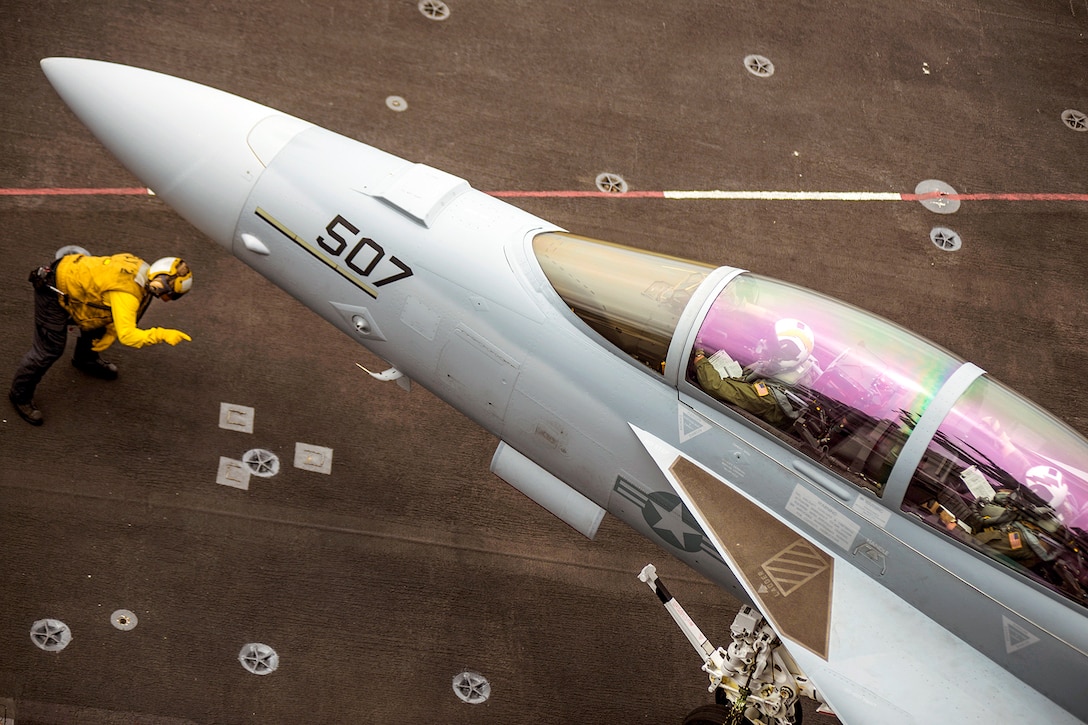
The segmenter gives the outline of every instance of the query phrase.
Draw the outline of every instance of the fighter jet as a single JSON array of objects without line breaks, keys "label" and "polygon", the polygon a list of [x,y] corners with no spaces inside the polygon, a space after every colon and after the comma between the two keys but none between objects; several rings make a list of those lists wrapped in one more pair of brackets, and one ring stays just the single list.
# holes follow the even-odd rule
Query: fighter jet
[{"label": "fighter jet", "polygon": [[[393,155],[235,95],[155,72],[92,60],[49,58],[42,68],[65,102],[113,154],[183,218],[390,365],[374,377],[421,385],[500,439],[491,470],[590,539],[608,511],[749,605],[733,623],[733,643],[716,650],[689,627],[717,697],[757,723],[794,723],[800,694],[825,702],[844,723],[1088,721],[1088,441],[969,362],[879,317],[812,291],[736,268],[680,259],[578,236],[480,191],[461,178]],[[642,576],[670,607],[671,598],[650,569]]]}]

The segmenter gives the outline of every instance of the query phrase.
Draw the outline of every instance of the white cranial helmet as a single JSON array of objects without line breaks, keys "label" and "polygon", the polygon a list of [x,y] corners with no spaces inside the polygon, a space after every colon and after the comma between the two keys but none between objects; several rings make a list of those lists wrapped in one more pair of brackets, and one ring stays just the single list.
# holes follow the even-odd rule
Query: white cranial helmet
[{"label": "white cranial helmet", "polygon": [[778,361],[785,367],[793,367],[799,365],[809,358],[814,348],[814,334],[809,326],[799,320],[792,318],[784,318],[775,323],[775,333],[779,343]]},{"label": "white cranial helmet", "polygon": [[1039,465],[1028,470],[1026,474],[1027,484],[1031,490],[1037,494],[1055,510],[1059,509],[1065,502],[1069,494],[1068,486],[1063,482],[1061,472],[1055,468],[1044,465]]}]

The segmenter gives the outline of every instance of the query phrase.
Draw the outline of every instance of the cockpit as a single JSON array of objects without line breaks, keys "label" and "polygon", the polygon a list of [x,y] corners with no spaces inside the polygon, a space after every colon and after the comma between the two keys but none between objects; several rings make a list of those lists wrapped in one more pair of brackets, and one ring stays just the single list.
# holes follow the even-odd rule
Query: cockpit
[{"label": "cockpit", "polygon": [[680,361],[672,376],[682,393],[714,405],[750,425],[757,426],[905,515],[1072,600],[1088,607],[1088,440],[969,363],[888,321],[810,290],[738,270],[726,270],[560,233],[537,235],[532,246],[546,276],[572,311],[616,350],[663,376],[666,360]]},{"label": "cockpit", "polygon": [[717,399],[749,411],[758,401],[775,413],[774,426],[800,449],[880,497],[907,438],[940,389],[961,364],[955,357],[872,315],[804,289],[743,272],[730,281],[713,300],[699,326],[687,380]]}]

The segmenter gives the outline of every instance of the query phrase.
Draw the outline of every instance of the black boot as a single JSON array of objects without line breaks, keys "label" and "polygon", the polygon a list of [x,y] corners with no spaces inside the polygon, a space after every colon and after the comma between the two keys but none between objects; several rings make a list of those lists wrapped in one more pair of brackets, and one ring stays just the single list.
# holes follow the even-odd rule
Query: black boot
[{"label": "black boot", "polygon": [[32,400],[25,403],[19,403],[13,392],[9,392],[9,399],[19,416],[28,423],[35,426],[39,426],[43,424],[44,420],[41,411],[37,408]]},{"label": "black boot", "polygon": [[89,360],[80,360],[73,358],[72,363],[77,369],[93,377],[105,380],[115,380],[118,376],[118,369],[116,364],[97,357]]}]

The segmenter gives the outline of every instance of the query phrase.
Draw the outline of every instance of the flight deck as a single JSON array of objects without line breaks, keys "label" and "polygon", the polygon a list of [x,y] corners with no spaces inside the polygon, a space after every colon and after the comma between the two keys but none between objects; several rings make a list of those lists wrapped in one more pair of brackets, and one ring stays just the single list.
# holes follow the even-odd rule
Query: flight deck
[{"label": "flight deck", "polygon": [[[252,3],[11,2],[1,8],[0,219],[3,224],[0,359],[11,374],[31,342],[33,293],[26,274],[69,243],[103,254],[183,257],[194,270],[194,290],[179,302],[152,304],[144,323],[182,329],[194,339],[177,347],[111,348],[121,376],[112,383],[89,378],[61,358],[37,390],[45,424],[32,429],[7,405],[0,424],[0,724],[392,723],[675,723],[711,697],[691,646],[636,576],[651,561],[709,639],[723,645],[740,603],[668,553],[685,535],[662,528],[660,547],[609,515],[590,542],[488,471],[497,440],[428,392],[372,379],[385,364],[192,228],[109,155],[59,99],[38,65],[45,56],[76,56],[144,67],[218,87],[455,176],[576,234],[775,278],[844,300],[931,339],[1088,434],[1088,309],[1083,271],[1088,262],[1088,4],[1085,0],[809,2],[480,2]],[[805,722],[833,724],[808,701]],[[649,523],[662,502],[639,498]]]}]

